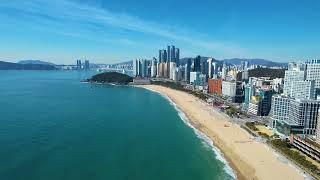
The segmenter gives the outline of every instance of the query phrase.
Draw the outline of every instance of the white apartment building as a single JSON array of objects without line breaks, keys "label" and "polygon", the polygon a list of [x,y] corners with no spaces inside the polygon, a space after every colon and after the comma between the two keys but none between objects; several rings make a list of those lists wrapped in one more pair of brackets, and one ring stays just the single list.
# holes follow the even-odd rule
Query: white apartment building
[{"label": "white apartment building", "polygon": [[222,76],[221,76],[223,80],[225,80],[227,76],[227,71],[228,71],[225,63],[224,62],[222,69],[222,73],[221,71],[222,75],[221,73]]},{"label": "white apartment building", "polygon": [[200,72],[190,72],[190,84],[194,84],[195,85],[199,84],[200,78]]},{"label": "white apartment building", "polygon": [[[308,73],[307,66],[303,63],[289,63],[289,67],[287,71],[285,71],[284,85],[284,89],[283,91],[284,95],[288,96],[292,98],[303,99],[315,99],[316,90],[315,87],[315,80],[311,80],[311,78],[308,79]],[[313,78],[314,77],[313,73],[309,72],[309,77],[311,74]],[[320,68],[319,71],[320,73]]]},{"label": "white apartment building", "polygon": [[292,82],[293,85],[291,87],[287,92],[290,97],[300,99],[315,99],[316,90],[315,87],[315,81],[295,81],[297,82]]},{"label": "white apartment building", "polygon": [[270,116],[273,121],[273,127],[277,129],[281,133],[288,135],[293,132],[300,134],[315,135],[317,127],[318,113],[320,105],[320,102],[315,100],[308,100],[294,99],[283,96],[277,95],[272,97],[272,103]]},{"label": "white apartment building", "polygon": [[172,72],[172,80],[174,81],[178,81],[178,68],[175,68]]},{"label": "white apartment building", "polygon": [[212,78],[213,74],[213,65],[212,64],[213,60],[214,59],[210,58],[207,60],[208,66],[208,78]]},{"label": "white apartment building", "polygon": [[271,118],[273,121],[273,125],[278,131],[288,135],[288,134],[292,132],[300,134],[315,135],[320,143],[320,124],[318,121],[320,102],[315,100],[316,93],[316,89],[320,87],[320,60],[313,60],[308,62],[302,63],[289,63],[288,69],[285,73],[284,84],[284,96],[277,95],[272,97]]},{"label": "white apartment building", "polygon": [[180,81],[184,79],[185,72],[185,68],[182,66],[180,66],[176,68],[176,77],[177,81]]},{"label": "white apartment building", "polygon": [[156,77],[157,75],[157,63],[155,59],[154,58],[151,62],[151,77]]},{"label": "white apartment building", "polygon": [[140,69],[140,65],[138,60],[133,60],[133,75],[134,77],[139,76]]},{"label": "white apartment building", "polygon": [[318,113],[320,105],[320,101],[310,100],[303,100],[298,99],[290,101],[289,114],[289,119],[290,123],[303,127],[303,134],[314,135],[317,127]]},{"label": "white apartment building", "polygon": [[176,63],[172,62],[170,62],[170,71],[169,76],[170,74],[170,79],[174,80],[174,78],[176,70]]},{"label": "white apartment building", "polygon": [[212,62],[212,77],[213,75],[212,79],[215,75],[216,77],[218,73],[218,64],[216,62]]},{"label": "white apartment building", "polygon": [[276,123],[285,123],[289,124],[288,115],[289,113],[290,99],[287,97],[279,95],[276,95],[272,96],[272,102],[270,114],[271,118],[273,122],[273,127],[276,127]]},{"label": "white apartment building", "polygon": [[235,97],[236,95],[236,82],[223,81],[222,84],[222,94],[229,97]]},{"label": "white apartment building", "polygon": [[235,80],[237,80],[237,73],[238,73],[236,69],[232,69],[228,72],[228,77],[229,75],[230,79]]},{"label": "white apartment building", "polygon": [[272,87],[275,92],[280,93],[280,92],[283,88],[284,83],[284,79],[282,78],[276,78],[272,80]]},{"label": "white apartment building", "polygon": [[306,80],[312,81],[313,79],[315,82],[315,88],[320,88],[320,59],[316,60],[312,60],[305,63],[306,67]]},{"label": "white apartment building", "polygon": [[290,92],[292,88],[295,88],[295,83],[298,81],[304,81],[305,79],[305,69],[304,67],[300,67],[298,64],[290,63],[289,64],[289,69],[285,71],[284,86],[284,94],[288,96],[290,96]]},{"label": "white apartment building", "polygon": [[282,78],[276,78],[272,80],[273,85],[274,84],[278,84],[283,85],[284,83],[284,79]]}]

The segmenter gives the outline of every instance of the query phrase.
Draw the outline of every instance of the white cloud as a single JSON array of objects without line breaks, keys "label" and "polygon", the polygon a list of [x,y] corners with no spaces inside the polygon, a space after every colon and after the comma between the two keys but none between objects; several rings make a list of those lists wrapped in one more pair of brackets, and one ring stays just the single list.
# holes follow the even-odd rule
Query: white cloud
[{"label": "white cloud", "polygon": [[[186,43],[191,47],[204,49],[226,56],[244,56],[245,50],[230,43],[220,42],[216,42],[212,40],[205,40],[198,38],[196,32],[191,32],[185,29],[174,28],[169,25],[161,24],[146,20],[127,14],[111,12],[97,6],[90,6],[88,5],[66,0],[49,0],[51,1],[36,0],[24,1],[13,0],[0,3],[0,8],[5,9],[9,9],[21,12],[21,18],[27,19],[36,26],[38,25],[38,28],[45,29],[64,35],[68,35],[98,41],[111,41],[109,40],[102,40],[107,38],[96,39],[89,36],[86,34],[94,34],[98,33],[103,34],[103,38],[109,34],[104,32],[108,30],[108,29],[113,28],[133,31],[136,32],[160,37],[178,42]],[[130,37],[118,37],[118,43],[122,43],[125,45],[137,45],[136,41],[130,39]],[[72,29],[73,26],[78,27],[84,27],[77,33],[77,29]],[[79,33],[80,32],[90,32],[88,33]],[[55,27],[53,30],[51,26]]]}]

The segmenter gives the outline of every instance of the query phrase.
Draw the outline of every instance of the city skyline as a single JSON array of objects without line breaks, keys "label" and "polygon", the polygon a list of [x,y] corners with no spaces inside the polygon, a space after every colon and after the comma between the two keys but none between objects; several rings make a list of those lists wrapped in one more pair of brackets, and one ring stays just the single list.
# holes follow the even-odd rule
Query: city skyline
[{"label": "city skyline", "polygon": [[2,44],[0,48],[1,60],[13,62],[23,59],[40,59],[59,64],[69,64],[80,58],[91,59],[96,62],[103,63],[112,63],[139,58],[145,58],[150,59],[157,56],[158,48],[173,44],[183,49],[181,57],[193,57],[200,55],[213,57],[218,59],[231,58],[262,58],[280,62],[285,62],[293,60],[303,60],[319,58],[317,50],[317,43],[320,39],[317,35],[320,27],[317,21],[320,15],[316,10],[320,6],[319,2],[311,1],[300,3],[291,1],[288,7],[288,1],[276,2],[278,1],[258,2],[251,1],[243,2],[235,2],[202,1],[195,4],[182,1],[175,1],[168,5],[172,1],[144,2],[136,3],[132,1],[123,2],[109,1],[77,1],[61,0],[51,1],[33,0],[26,2],[14,1],[0,3],[1,34]]}]

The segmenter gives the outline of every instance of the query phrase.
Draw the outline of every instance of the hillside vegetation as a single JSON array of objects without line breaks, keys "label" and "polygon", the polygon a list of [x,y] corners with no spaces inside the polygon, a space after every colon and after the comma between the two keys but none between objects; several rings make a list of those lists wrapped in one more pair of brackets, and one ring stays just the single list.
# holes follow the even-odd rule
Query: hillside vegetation
[{"label": "hillside vegetation", "polygon": [[[285,73],[285,69],[278,69],[262,68],[255,68],[257,69],[252,69],[248,71],[249,73],[249,77],[270,77],[270,79],[280,78],[284,78]],[[239,72],[237,75],[237,80],[239,80],[240,81],[242,77],[242,72]]]},{"label": "hillside vegetation", "polygon": [[107,72],[99,74],[93,76],[92,78],[88,80],[89,82],[106,83],[123,84],[127,84],[133,81],[133,78],[125,74],[123,74],[115,72]]}]

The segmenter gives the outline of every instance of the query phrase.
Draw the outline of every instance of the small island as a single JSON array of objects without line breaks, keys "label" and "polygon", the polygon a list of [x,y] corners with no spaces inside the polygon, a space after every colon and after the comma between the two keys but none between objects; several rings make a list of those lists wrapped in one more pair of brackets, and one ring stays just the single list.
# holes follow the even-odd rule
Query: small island
[{"label": "small island", "polygon": [[86,80],[86,82],[95,83],[105,83],[109,84],[124,85],[128,85],[131,81],[132,83],[133,79],[132,77],[125,74],[123,74],[115,72],[107,72],[99,74],[93,76],[89,79]]}]

